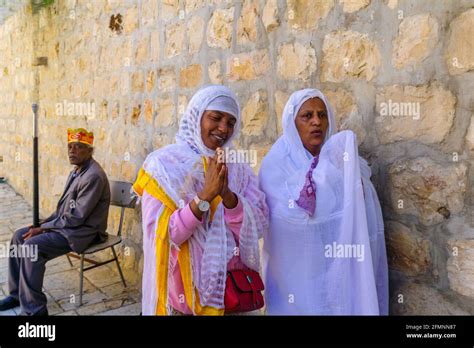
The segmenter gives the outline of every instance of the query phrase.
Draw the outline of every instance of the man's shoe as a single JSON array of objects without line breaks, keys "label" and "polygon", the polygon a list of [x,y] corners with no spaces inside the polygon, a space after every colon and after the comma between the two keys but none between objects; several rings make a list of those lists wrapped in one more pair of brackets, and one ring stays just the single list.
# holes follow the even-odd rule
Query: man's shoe
[{"label": "man's shoe", "polygon": [[26,313],[23,311],[18,315],[23,316],[49,316],[48,310],[46,308],[42,310],[33,314],[30,314]]},{"label": "man's shoe", "polygon": [[44,309],[34,314],[34,316],[49,316],[49,314],[47,308],[44,308]]},{"label": "man's shoe", "polygon": [[0,311],[4,311],[20,306],[20,302],[16,299],[11,296],[7,296],[7,297],[1,300],[0,301]]}]

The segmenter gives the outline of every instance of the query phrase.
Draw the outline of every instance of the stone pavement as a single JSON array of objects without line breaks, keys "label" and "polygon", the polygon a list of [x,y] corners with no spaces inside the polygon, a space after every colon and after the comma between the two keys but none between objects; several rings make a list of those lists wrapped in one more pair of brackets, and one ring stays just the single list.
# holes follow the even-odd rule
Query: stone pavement
[{"label": "stone pavement", "polygon": [[[84,286],[83,305],[78,308],[79,296],[79,260],[71,258],[74,266],[70,265],[65,255],[47,262],[46,271],[43,287],[48,300],[48,310],[50,315],[137,315],[141,312],[140,294],[138,289],[131,284],[127,284],[127,288],[123,287],[114,262],[85,272],[84,277]],[[3,183],[0,187],[0,252],[0,299],[8,294],[8,265],[7,258],[4,254],[7,245],[10,241],[13,233],[17,228],[31,224],[32,218],[32,210],[29,204],[7,184]],[[19,315],[20,307],[7,311],[0,311],[0,315]]]}]

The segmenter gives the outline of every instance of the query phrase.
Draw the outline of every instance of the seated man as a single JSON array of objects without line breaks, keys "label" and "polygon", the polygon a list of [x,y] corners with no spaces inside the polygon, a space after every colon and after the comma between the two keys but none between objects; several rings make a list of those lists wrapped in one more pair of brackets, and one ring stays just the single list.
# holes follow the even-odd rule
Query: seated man
[{"label": "seated man", "polygon": [[[93,134],[82,128],[76,130],[68,129],[68,154],[70,163],[76,166],[69,176],[63,193],[58,203],[56,211],[48,218],[40,222],[40,227],[25,227],[18,230],[13,235],[10,248],[9,263],[9,296],[0,301],[0,311],[11,309],[21,304],[21,311],[23,315],[48,315],[47,306],[47,299],[42,290],[46,262],[52,259],[73,251],[80,253],[93,243],[104,241],[107,236],[106,232],[108,213],[110,202],[110,190],[107,176],[99,164],[92,158],[93,150]],[[38,254],[33,257],[23,257],[17,253],[12,253],[12,248],[30,248],[36,252],[26,252],[21,254]]]}]

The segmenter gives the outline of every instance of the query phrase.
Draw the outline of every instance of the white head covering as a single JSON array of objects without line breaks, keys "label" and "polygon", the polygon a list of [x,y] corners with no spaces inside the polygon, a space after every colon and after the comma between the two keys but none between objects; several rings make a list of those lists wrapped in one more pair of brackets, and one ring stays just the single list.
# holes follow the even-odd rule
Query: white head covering
[{"label": "white head covering", "polygon": [[207,105],[206,110],[212,110],[224,112],[232,115],[236,118],[239,118],[240,110],[239,112],[239,107],[235,100],[235,99],[232,98],[228,96],[219,96],[214,99]]},{"label": "white head covering", "polygon": [[[177,206],[184,206],[179,202],[189,203],[204,186],[204,173],[202,156],[212,156],[215,152],[205,146],[202,140],[200,123],[204,110],[216,110],[230,113],[237,119],[232,136],[226,141],[225,146],[232,146],[232,139],[239,135],[240,123],[240,110],[236,97],[228,87],[217,85],[211,85],[200,89],[191,99],[181,120],[179,130],[176,136],[176,144],[170,144],[151,153],[144,162],[143,169],[153,176]],[[201,305],[223,308],[227,265],[235,253],[236,243],[234,235],[225,221],[223,204],[219,204],[211,224],[208,213],[204,224],[199,224],[189,239],[192,265],[193,284],[198,291]],[[243,218],[239,236],[239,255],[241,264],[258,271],[260,267],[258,240],[268,227],[268,211],[263,193],[258,188],[257,179],[248,164],[238,163],[227,163],[229,188],[236,194],[243,207]],[[174,273],[170,266],[169,275]],[[180,247],[171,243],[170,247]]]},{"label": "white head covering", "polygon": [[303,163],[305,158],[309,160],[313,160],[313,157],[309,151],[305,149],[302,142],[295,124],[295,118],[302,105],[308,100],[314,98],[318,98],[322,100],[326,106],[328,119],[328,128],[325,135],[324,142],[326,142],[336,131],[336,125],[334,113],[332,107],[324,95],[318,89],[304,89],[295,92],[291,95],[283,111],[283,117],[282,121],[283,131],[283,136],[289,147],[295,150],[293,152]]},{"label": "white head covering", "polygon": [[232,147],[232,140],[237,137],[240,131],[240,108],[235,95],[229,88],[221,85],[209,85],[198,90],[191,99],[181,120],[178,132],[176,135],[176,142],[179,144],[187,144],[195,153],[210,156],[214,155],[215,151],[208,148],[204,145],[201,134],[201,121],[204,111],[209,110],[213,110],[225,112],[232,114],[237,120],[233,133],[226,142],[224,147]]},{"label": "white head covering", "polygon": [[[355,134],[351,131],[336,132],[334,113],[325,96],[317,89],[306,89],[292,93],[283,111],[283,134],[273,146],[263,161],[260,171],[260,185],[266,195],[270,213],[270,232],[264,235],[264,268],[266,305],[268,314],[388,314],[388,281],[382,215],[376,193],[370,181],[370,169],[359,156]],[[326,105],[329,123],[317,166],[311,174],[316,187],[316,212],[312,217],[295,203],[298,198],[313,157],[304,147],[295,125],[295,118],[302,104],[307,100],[316,97],[320,98]],[[363,255],[339,258],[326,254],[339,247],[346,248]]]}]

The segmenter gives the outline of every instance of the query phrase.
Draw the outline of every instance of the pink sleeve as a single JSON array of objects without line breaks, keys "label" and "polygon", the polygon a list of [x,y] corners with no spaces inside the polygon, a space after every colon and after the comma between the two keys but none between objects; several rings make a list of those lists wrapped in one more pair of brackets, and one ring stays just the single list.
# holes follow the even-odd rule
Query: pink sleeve
[{"label": "pink sleeve", "polygon": [[240,199],[238,199],[238,201],[237,206],[231,209],[225,208],[225,205],[224,208],[224,217],[225,221],[230,229],[233,233],[238,243],[239,239],[240,230],[243,220],[243,206]]},{"label": "pink sleeve", "polygon": [[185,207],[177,210],[171,215],[169,225],[170,240],[178,246],[187,240],[193,233],[195,229],[202,221],[198,220],[195,216],[191,209],[189,203]]},{"label": "pink sleeve", "polygon": [[[170,217],[170,229],[169,229],[171,241],[177,245],[181,244],[185,241],[190,238],[195,229],[203,221],[197,220],[188,203],[184,208],[176,210]],[[226,222],[238,241],[240,229],[243,219],[243,207],[241,202],[239,199],[237,206],[231,209],[224,208],[224,217]]]}]

